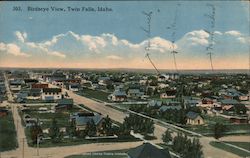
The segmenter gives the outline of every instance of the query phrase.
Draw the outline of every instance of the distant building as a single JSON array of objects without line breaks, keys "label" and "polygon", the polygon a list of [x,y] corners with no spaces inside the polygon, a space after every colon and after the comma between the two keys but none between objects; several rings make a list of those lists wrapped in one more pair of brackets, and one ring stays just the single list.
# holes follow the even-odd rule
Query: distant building
[{"label": "distant building", "polygon": [[203,125],[204,123],[204,119],[197,113],[191,111],[186,114],[187,120],[187,124],[194,125]]},{"label": "distant building", "polygon": [[8,115],[9,111],[8,110],[4,108],[0,108],[0,117],[3,117]]},{"label": "distant building", "polygon": [[108,96],[108,99],[115,102],[119,102],[126,101],[127,100],[127,96],[125,92],[120,90],[115,90],[112,94]]},{"label": "distant building", "polygon": [[33,89],[39,89],[48,88],[48,84],[36,83],[37,84],[32,84],[31,87]]},{"label": "distant building", "polygon": [[144,92],[141,92],[140,89],[129,89],[128,92],[128,97],[137,99],[142,97],[144,94]]},{"label": "distant building", "polygon": [[143,143],[143,144],[135,148],[130,149],[127,154],[128,154],[128,158],[171,158],[171,157],[168,150],[166,149],[160,149],[153,145],[149,143]]},{"label": "distant building", "polygon": [[98,130],[100,131],[102,127],[102,123],[104,118],[99,114],[97,114],[86,112],[77,112],[79,113],[75,113],[70,116],[70,120],[75,124],[77,132],[78,131],[85,130],[87,125],[90,121],[93,121],[97,128],[97,132]]},{"label": "distant building", "polygon": [[58,111],[63,110],[67,110],[72,109],[73,105],[74,104],[73,99],[67,99],[63,98],[65,99],[58,100],[58,104],[55,106],[55,110]]},{"label": "distant building", "polygon": [[176,92],[177,94],[176,90],[166,90],[165,92],[160,94],[160,98],[164,99],[175,98],[176,96]]},{"label": "distant building", "polygon": [[62,99],[62,90],[59,88],[43,88],[42,91],[42,100],[48,100],[46,101],[51,100],[57,100]]}]

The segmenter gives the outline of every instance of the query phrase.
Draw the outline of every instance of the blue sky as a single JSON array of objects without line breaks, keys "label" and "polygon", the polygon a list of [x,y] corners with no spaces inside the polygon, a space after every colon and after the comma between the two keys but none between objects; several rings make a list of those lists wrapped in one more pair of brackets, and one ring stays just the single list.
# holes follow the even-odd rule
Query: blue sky
[{"label": "blue sky", "polygon": [[[0,2],[0,22],[1,26],[0,35],[0,66],[41,67],[79,67],[106,68],[110,67],[137,68],[151,68],[150,64],[144,59],[145,53],[144,49],[146,42],[146,37],[144,32],[140,30],[140,26],[145,26],[145,16],[140,12],[145,11],[153,11],[152,22],[152,38],[154,49],[149,51],[158,68],[173,69],[173,64],[172,57],[170,53],[171,30],[166,29],[174,20],[177,2],[173,1],[166,2],[162,1],[142,1],[119,2],[115,1],[97,2],[81,1],[69,2],[50,2],[46,1],[42,2],[28,2]],[[250,44],[249,29],[249,3],[237,1],[216,1],[212,2],[202,1],[180,1],[176,23],[176,49],[180,52],[177,56],[178,68],[199,69],[209,68],[209,63],[207,63],[206,47],[209,41],[209,36],[203,29],[210,30],[208,18],[203,15],[211,11],[206,3],[213,3],[216,8],[214,32],[216,31],[215,37],[214,56],[215,67],[220,68],[248,68],[249,44]],[[67,9],[68,6],[73,7],[105,7],[112,8],[113,12],[55,12],[51,11],[47,12],[27,12],[27,6],[36,7],[61,7]],[[16,12],[12,11],[13,6],[21,6],[23,12]],[[232,64],[232,59],[235,59]],[[192,59],[196,60],[191,62]]]}]

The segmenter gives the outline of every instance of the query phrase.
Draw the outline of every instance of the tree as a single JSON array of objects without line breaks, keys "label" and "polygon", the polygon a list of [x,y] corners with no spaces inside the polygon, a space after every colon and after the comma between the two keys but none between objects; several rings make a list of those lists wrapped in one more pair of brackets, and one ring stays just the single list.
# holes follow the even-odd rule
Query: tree
[{"label": "tree", "polygon": [[226,130],[224,125],[220,123],[216,123],[214,126],[214,138],[217,139],[221,138]]},{"label": "tree", "polygon": [[61,141],[63,135],[61,134],[63,133],[61,133],[56,120],[54,117],[52,120],[51,128],[50,126],[49,133],[50,138],[51,136],[52,143],[57,143]]},{"label": "tree", "polygon": [[103,134],[109,135],[113,135],[112,121],[109,117],[108,114],[106,118],[104,118],[103,124],[102,122]]},{"label": "tree", "polygon": [[172,141],[172,138],[171,133],[168,129],[162,136],[162,138],[163,142],[168,143]]},{"label": "tree", "polygon": [[40,126],[37,124],[33,125],[35,126],[31,126],[30,131],[30,133],[33,145],[34,144],[38,143],[37,142],[38,137],[42,134],[42,130]]},{"label": "tree", "polygon": [[77,135],[77,133],[75,125],[73,121],[71,121],[69,126],[67,127],[66,131],[70,138],[72,138]]},{"label": "tree", "polygon": [[123,123],[126,128],[130,130],[134,130],[134,132],[144,134],[144,135],[148,134],[152,134],[154,131],[154,122],[151,120],[134,114],[130,114],[128,118],[127,116],[124,120],[124,123]]},{"label": "tree", "polygon": [[179,153],[182,158],[202,158],[203,156],[202,146],[197,138],[189,139],[185,134],[185,136],[179,133],[178,133],[176,137],[174,137],[173,142],[173,150],[178,153]]},{"label": "tree", "polygon": [[90,120],[92,121],[87,122],[86,128],[86,132],[88,136],[96,136],[97,130],[97,128],[95,124],[93,119]]}]

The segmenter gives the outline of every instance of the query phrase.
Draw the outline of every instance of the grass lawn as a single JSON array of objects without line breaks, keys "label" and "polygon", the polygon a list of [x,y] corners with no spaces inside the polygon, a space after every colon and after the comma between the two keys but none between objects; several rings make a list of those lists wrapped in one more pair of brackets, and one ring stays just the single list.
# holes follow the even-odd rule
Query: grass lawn
[{"label": "grass lawn", "polygon": [[88,153],[80,155],[74,155],[66,157],[67,158],[127,158],[128,156],[126,154],[127,150],[121,150],[117,151],[110,151],[100,152]]},{"label": "grass lawn", "polygon": [[77,94],[90,98],[92,98],[96,99],[106,102],[110,101],[108,99],[108,96],[111,94],[106,92],[96,90],[88,89],[89,88],[84,88],[82,92],[78,92]]},{"label": "grass lawn", "polygon": [[212,141],[211,143],[210,141],[210,145],[211,145],[217,148],[224,150],[228,152],[230,152],[237,155],[241,157],[249,157],[250,155],[250,153],[248,153],[244,151],[237,149],[233,147],[231,147],[227,145],[223,144],[219,142]]},{"label": "grass lawn", "polygon": [[214,125],[217,123],[221,123],[225,125],[226,129],[226,135],[232,135],[237,134],[250,133],[250,126],[246,124],[234,124],[230,123],[228,119],[219,116],[215,116],[213,117],[205,115],[206,116],[203,116],[205,120],[206,125],[194,126],[189,125],[185,126],[185,128],[195,132],[200,133],[206,135],[213,135],[213,131]]},{"label": "grass lawn", "polygon": [[[137,141],[141,141],[141,140],[132,136],[129,136],[125,137],[120,137],[116,139],[105,139],[91,140],[87,140],[82,138],[68,139],[62,139],[62,141],[58,143],[52,143],[51,140],[44,140],[40,143],[40,147],[43,148],[51,147],[62,146],[69,146],[85,144],[97,143],[101,143],[116,142],[114,143],[121,142],[130,142],[132,143]],[[28,128],[26,128],[25,131],[25,133],[28,139],[28,145],[32,147],[36,147],[36,144],[32,144],[32,141],[30,136],[30,132]]]},{"label": "grass lawn", "polygon": [[18,147],[18,145],[16,135],[15,127],[12,115],[10,112],[9,115],[0,118],[0,151],[5,151],[14,149]]},{"label": "grass lawn", "polygon": [[227,143],[238,146],[239,147],[243,148],[250,151],[250,142],[237,142],[225,141],[225,143]]}]

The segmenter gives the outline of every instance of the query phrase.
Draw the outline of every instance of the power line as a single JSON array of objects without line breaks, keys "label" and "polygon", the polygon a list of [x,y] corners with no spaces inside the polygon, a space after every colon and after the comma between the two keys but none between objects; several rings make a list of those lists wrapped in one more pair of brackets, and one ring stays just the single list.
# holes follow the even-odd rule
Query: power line
[{"label": "power line", "polygon": [[205,32],[209,34],[209,43],[207,47],[206,48],[207,54],[209,55],[209,59],[212,72],[214,71],[213,59],[212,55],[213,55],[214,46],[215,40],[214,42],[214,37],[215,21],[215,15],[216,9],[214,5],[212,4],[207,4],[208,7],[210,7],[211,11],[210,13],[204,15],[210,20],[210,30],[206,30],[204,29]]},{"label": "power line", "polygon": [[148,12],[143,11],[142,14],[145,15],[146,19],[146,25],[148,26],[144,27],[141,27],[141,31],[142,29],[145,33],[147,37],[147,46],[145,48],[146,53],[145,57],[147,57],[151,64],[154,68],[158,75],[160,74],[159,70],[157,68],[151,58],[149,53],[151,46],[151,21],[153,12],[152,11]]},{"label": "power line", "polygon": [[178,14],[179,8],[181,4],[179,2],[176,6],[175,11],[174,20],[173,18],[173,23],[168,27],[167,28],[167,29],[171,29],[172,30],[171,37],[171,53],[173,56],[173,61],[176,72],[178,72],[178,68],[176,58],[176,54],[178,53],[175,49],[176,33],[177,28],[176,27]]}]

